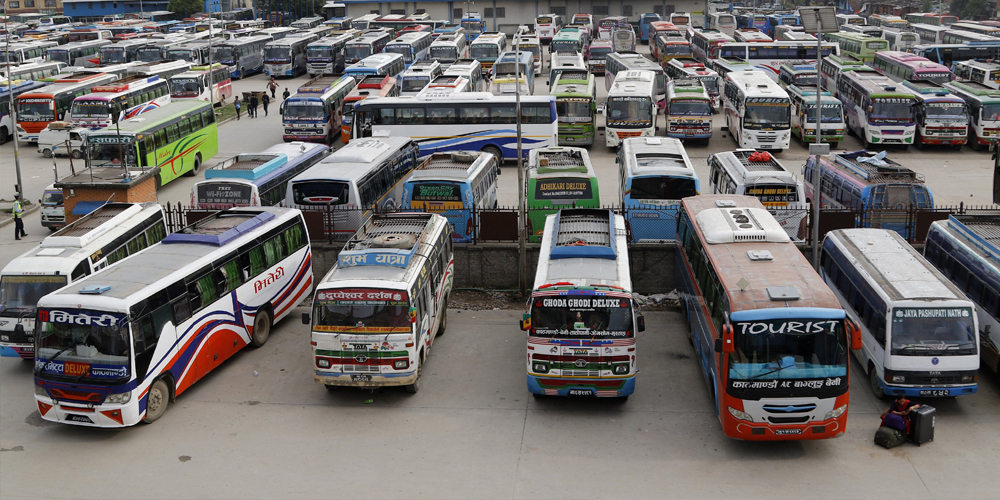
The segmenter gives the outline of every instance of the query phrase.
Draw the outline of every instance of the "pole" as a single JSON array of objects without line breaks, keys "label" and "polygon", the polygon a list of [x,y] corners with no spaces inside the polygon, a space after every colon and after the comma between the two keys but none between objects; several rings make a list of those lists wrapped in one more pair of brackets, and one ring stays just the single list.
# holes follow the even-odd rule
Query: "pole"
[{"label": "pole", "polygon": [[[15,128],[12,134],[15,167],[17,184],[14,191],[22,193],[22,199],[28,199],[23,191],[24,187],[22,181],[21,171],[19,159],[19,141],[16,130],[17,118],[17,114],[13,97],[13,81],[8,77],[8,86],[10,91],[8,92],[9,106],[13,124]],[[9,28],[8,24],[9,16],[4,16],[4,22],[5,32],[9,33],[6,39],[6,50],[9,54],[10,44]],[[10,76],[10,58],[6,57],[6,74]]]},{"label": "pole", "polygon": [[[818,155],[819,150],[814,158],[816,167],[812,183],[813,191],[812,246],[812,256],[814,268],[819,272],[820,261],[818,247],[820,211],[821,199],[822,195],[820,190],[822,165],[819,161]],[[821,141],[821,90],[819,84],[819,80],[817,80],[816,97],[816,144],[819,145]],[[817,18],[817,59],[816,68],[817,72],[821,66],[822,58],[822,21],[818,11],[814,11],[814,14]]]},{"label": "pole", "polygon": [[521,127],[522,121],[520,91],[521,74],[520,62],[519,37],[515,36],[515,84],[516,114],[517,154],[518,182],[519,189],[518,212],[522,218],[519,230],[519,286],[522,292],[526,292],[527,276],[527,264],[525,231],[527,215],[525,204],[525,188],[523,162],[522,139]]}]

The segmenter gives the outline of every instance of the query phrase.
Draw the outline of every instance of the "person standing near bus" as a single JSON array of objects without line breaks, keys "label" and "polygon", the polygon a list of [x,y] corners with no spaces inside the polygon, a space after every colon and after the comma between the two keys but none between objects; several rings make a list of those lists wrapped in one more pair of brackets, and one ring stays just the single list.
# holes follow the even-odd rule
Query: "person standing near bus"
[{"label": "person standing near bus", "polygon": [[257,108],[259,104],[259,101],[256,93],[252,93],[249,100],[248,115],[252,118],[257,118]]},{"label": "person standing near bus", "polygon": [[283,100],[287,100],[291,94],[287,87],[286,87],[283,93]]},{"label": "person standing near bus", "polygon": [[236,112],[237,118],[237,120],[240,120],[241,103],[240,102],[238,94],[234,99],[234,107]]},{"label": "person standing near bus", "polygon": [[[267,85],[267,88],[270,90],[271,94],[271,98],[275,98],[276,94],[277,84],[275,80],[275,77],[272,75],[270,80]],[[265,110],[265,115],[266,113],[266,108]]]},{"label": "person standing near bus", "polygon": [[14,193],[15,201],[12,210],[12,215],[15,222],[15,239],[20,240],[22,236],[28,236],[24,230],[23,219],[23,210],[20,193]]},{"label": "person standing near bus", "polygon": [[268,106],[270,102],[270,100],[269,96],[265,93],[264,93],[261,100],[263,109],[265,113],[265,117],[269,116],[268,115]]}]

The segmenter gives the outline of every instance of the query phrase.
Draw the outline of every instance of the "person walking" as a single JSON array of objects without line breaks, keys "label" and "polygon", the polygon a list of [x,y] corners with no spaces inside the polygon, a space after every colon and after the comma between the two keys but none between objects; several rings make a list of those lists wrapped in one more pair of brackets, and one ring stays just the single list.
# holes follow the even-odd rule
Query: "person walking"
[{"label": "person walking", "polygon": [[15,222],[15,239],[20,240],[22,236],[27,236],[24,230],[23,219],[23,210],[20,193],[15,193],[14,197],[15,200],[12,211],[12,215]]},{"label": "person walking", "polygon": [[249,109],[252,113],[252,117],[254,118],[258,117],[257,109],[259,105],[259,100],[256,93],[251,93],[250,100]]},{"label": "person walking", "polygon": [[276,97],[276,90],[278,86],[275,80],[275,76],[271,76],[270,80],[267,85],[267,88],[270,90],[272,99]]},{"label": "person walking", "polygon": [[283,100],[287,100],[291,94],[287,87],[286,87],[283,93]]},{"label": "person walking", "polygon": [[270,102],[270,99],[266,93],[265,92],[262,96],[262,106],[265,113],[265,117],[269,116],[268,115],[268,106]]},{"label": "person walking", "polygon": [[237,120],[240,120],[241,110],[241,103],[239,99],[239,98],[238,94],[234,99],[234,107],[236,112],[237,118]]}]

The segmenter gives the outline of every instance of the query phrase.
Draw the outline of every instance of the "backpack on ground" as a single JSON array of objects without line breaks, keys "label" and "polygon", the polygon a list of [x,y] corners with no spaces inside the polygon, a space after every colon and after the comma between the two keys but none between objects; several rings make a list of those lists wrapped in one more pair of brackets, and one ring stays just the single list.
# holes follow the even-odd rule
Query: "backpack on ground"
[{"label": "backpack on ground", "polygon": [[906,442],[906,436],[905,432],[886,426],[881,426],[877,431],[874,438],[875,443],[887,449],[896,447]]}]

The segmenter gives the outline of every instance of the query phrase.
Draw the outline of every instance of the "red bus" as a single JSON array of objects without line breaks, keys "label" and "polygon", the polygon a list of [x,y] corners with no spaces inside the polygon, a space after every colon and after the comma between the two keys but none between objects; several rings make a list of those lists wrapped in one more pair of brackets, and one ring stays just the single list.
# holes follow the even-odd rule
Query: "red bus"
[{"label": "red bus", "polygon": [[37,143],[39,134],[49,123],[67,118],[66,114],[71,108],[75,98],[92,92],[92,87],[107,84],[117,79],[114,75],[102,73],[81,73],[66,76],[53,84],[42,88],[37,91],[24,93],[18,96],[16,100],[17,118],[17,139],[31,143]]},{"label": "red bus", "polygon": [[395,77],[384,75],[370,75],[364,77],[352,91],[344,98],[343,107],[341,114],[342,138],[342,143],[347,144],[350,140],[351,132],[351,128],[353,121],[353,114],[347,112],[354,108],[355,104],[370,96],[385,97],[396,96],[400,96],[400,88],[399,83]]}]

